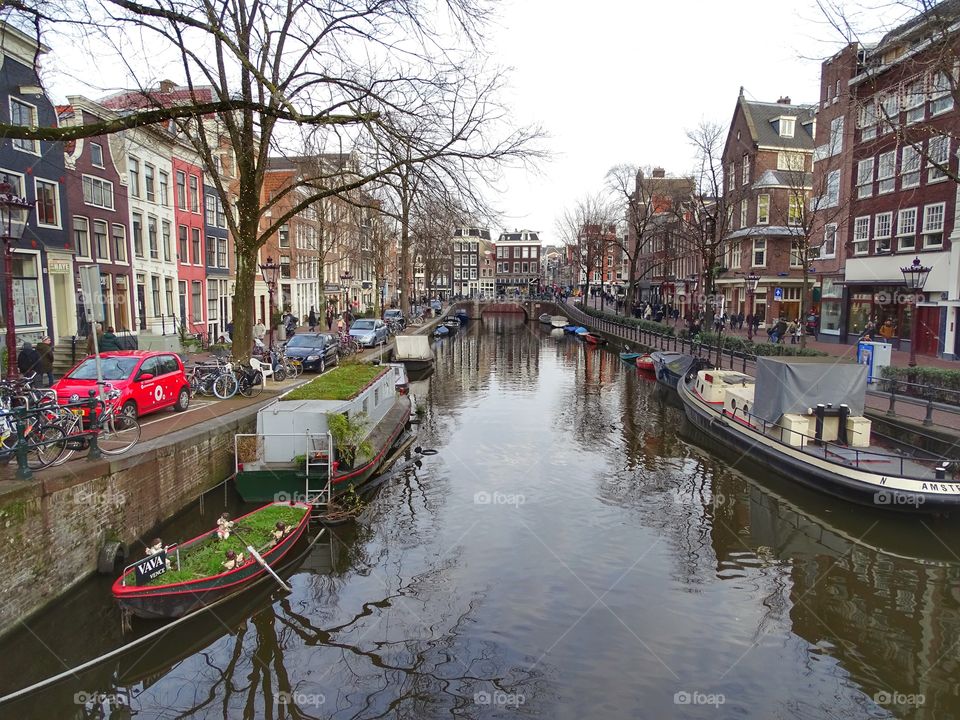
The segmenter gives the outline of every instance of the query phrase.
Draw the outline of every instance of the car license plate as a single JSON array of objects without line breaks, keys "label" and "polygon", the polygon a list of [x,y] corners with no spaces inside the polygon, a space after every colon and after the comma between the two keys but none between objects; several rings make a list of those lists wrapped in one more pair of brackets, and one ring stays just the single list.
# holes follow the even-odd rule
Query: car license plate
[{"label": "car license plate", "polygon": [[300,360],[292,360],[292,363],[296,366],[298,366],[302,364]]},{"label": "car license plate", "polygon": [[81,415],[81,417],[84,413],[84,410],[81,408],[71,408],[71,412],[75,415]]}]

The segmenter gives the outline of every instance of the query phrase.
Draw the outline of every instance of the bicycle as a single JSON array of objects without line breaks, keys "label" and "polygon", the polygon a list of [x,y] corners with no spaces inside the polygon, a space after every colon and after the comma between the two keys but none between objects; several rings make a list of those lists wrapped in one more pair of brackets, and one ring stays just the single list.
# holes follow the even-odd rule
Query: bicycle
[{"label": "bicycle", "polygon": [[75,452],[89,448],[90,438],[96,433],[100,450],[107,455],[119,455],[133,447],[140,439],[141,427],[136,418],[116,406],[121,393],[108,382],[103,382],[107,398],[103,401],[98,400],[95,411],[98,417],[97,428],[84,429],[84,411],[89,407],[86,403],[61,406],[55,405],[46,409],[48,419],[65,432],[65,451],[50,464],[61,465],[71,458]]},{"label": "bicycle", "polygon": [[424,318],[422,314],[412,315],[408,320],[408,323],[413,326],[422,326],[424,322]]},{"label": "bicycle", "polygon": [[238,391],[245,397],[254,397],[260,394],[264,389],[264,379],[262,374],[259,370],[255,370],[251,367],[242,365],[238,365],[235,371],[238,382]]}]

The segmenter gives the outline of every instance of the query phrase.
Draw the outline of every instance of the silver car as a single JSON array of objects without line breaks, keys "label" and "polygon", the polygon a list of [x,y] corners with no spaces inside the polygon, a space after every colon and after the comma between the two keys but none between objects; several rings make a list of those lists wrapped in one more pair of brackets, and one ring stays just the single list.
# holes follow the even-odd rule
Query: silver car
[{"label": "silver car", "polygon": [[357,340],[361,346],[369,348],[381,343],[386,343],[388,335],[387,325],[381,320],[362,318],[354,321],[349,330],[349,335]]}]

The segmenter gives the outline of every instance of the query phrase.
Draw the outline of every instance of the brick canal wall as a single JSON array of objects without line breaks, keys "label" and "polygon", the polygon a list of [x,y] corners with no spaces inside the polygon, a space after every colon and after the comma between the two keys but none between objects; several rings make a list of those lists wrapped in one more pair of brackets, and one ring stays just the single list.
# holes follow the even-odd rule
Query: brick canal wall
[{"label": "brick canal wall", "polygon": [[201,494],[219,484],[233,472],[233,440],[236,433],[255,432],[257,405],[137,445],[129,454],[107,461],[72,460],[61,468],[40,472],[31,480],[0,496],[0,635],[97,570],[97,556],[107,540],[117,540],[129,545],[132,558],[143,554],[138,539],[198,499]]}]

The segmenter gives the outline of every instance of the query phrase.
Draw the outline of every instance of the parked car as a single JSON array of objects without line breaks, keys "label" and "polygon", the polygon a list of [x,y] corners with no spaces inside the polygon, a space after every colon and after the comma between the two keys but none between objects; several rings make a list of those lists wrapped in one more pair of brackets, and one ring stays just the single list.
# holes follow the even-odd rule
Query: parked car
[{"label": "parked car", "polygon": [[[189,384],[182,362],[175,353],[156,351],[118,351],[101,354],[101,370],[104,381],[110,383],[120,394],[117,404],[122,413],[135,417],[171,407],[178,411],[185,411],[189,406],[190,397]],[[71,369],[67,374],[53,385],[58,401],[62,404],[88,399],[90,390],[96,390],[97,374],[95,357],[89,356]]]},{"label": "parked car", "polygon": [[387,341],[388,333],[386,325],[382,320],[362,318],[354,321],[350,328],[349,335],[357,340],[361,346],[368,347],[373,347],[379,343]]},{"label": "parked car", "polygon": [[394,322],[403,330],[406,326],[406,320],[402,310],[400,309],[387,309],[384,313],[384,323]]},{"label": "parked car", "polygon": [[325,372],[325,368],[338,364],[339,360],[338,342],[332,335],[321,333],[300,333],[293,337],[285,346],[286,356],[296,364],[300,364],[305,371]]}]

